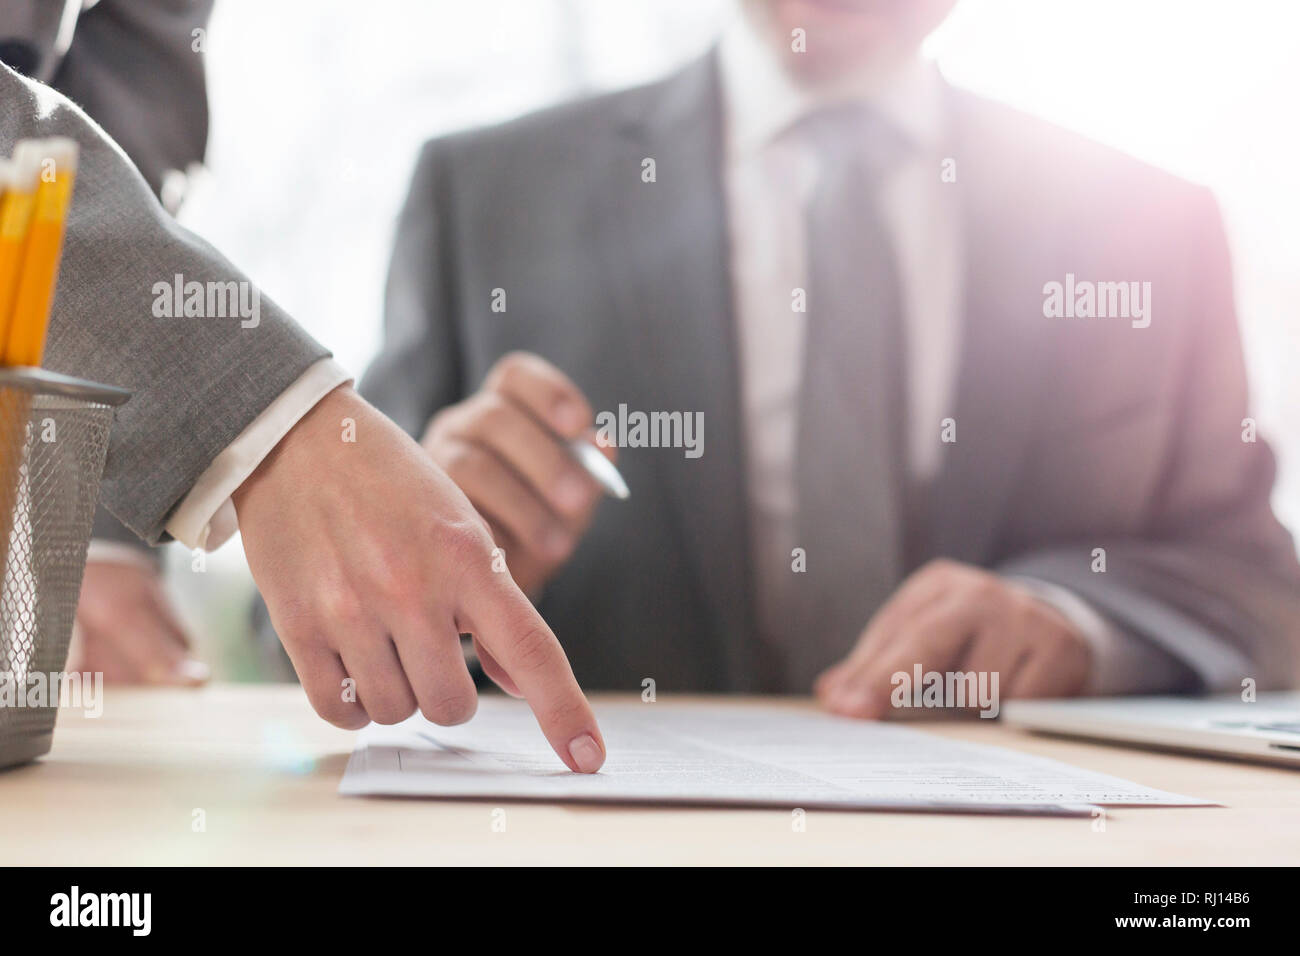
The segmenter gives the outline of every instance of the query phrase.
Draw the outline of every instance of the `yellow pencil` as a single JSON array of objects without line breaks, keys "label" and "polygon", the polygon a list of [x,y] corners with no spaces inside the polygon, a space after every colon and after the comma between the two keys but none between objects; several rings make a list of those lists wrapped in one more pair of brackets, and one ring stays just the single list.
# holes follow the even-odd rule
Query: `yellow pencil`
[{"label": "yellow pencil", "polygon": [[[0,575],[4,574],[16,501],[18,475],[25,444],[25,434],[21,439],[16,433],[16,427],[24,425],[26,411],[12,389],[0,388]],[[0,344],[4,341],[4,325],[8,321],[11,292],[15,289],[18,267],[27,225],[17,228],[16,220],[22,219],[15,210],[20,200],[14,193],[15,169],[12,161],[0,158]]]},{"label": "yellow pencil", "polygon": [[4,197],[0,204],[0,357],[8,339],[17,295],[24,251],[34,208],[36,191],[40,176],[39,147],[32,141],[22,141],[17,145],[13,159],[5,164]]},{"label": "yellow pencil", "polygon": [[51,305],[55,293],[63,238],[77,167],[78,148],[76,142],[63,137],[40,141],[40,180],[36,190],[35,203],[22,258],[22,267],[2,358],[4,364],[37,366],[41,364]]},{"label": "yellow pencil", "polygon": [[[10,183],[13,177],[12,162],[0,156],[0,234],[3,234],[4,212],[10,188]],[[7,271],[3,265],[4,257],[4,252],[0,250],[0,304],[7,300],[7,290],[10,286],[10,282],[6,281],[5,276]],[[0,342],[4,341],[4,330],[0,328]],[[3,308],[0,308],[0,321],[3,321]]]},{"label": "yellow pencil", "polygon": [[[7,190],[0,214],[0,312],[0,364],[40,366],[51,305],[54,295],[66,218],[77,167],[77,147],[75,141],[59,138],[18,143],[10,170],[11,189]],[[0,575],[7,564],[10,539],[21,487],[21,469],[26,449],[26,434],[32,399],[25,389],[7,388],[0,390],[0,508]]]}]

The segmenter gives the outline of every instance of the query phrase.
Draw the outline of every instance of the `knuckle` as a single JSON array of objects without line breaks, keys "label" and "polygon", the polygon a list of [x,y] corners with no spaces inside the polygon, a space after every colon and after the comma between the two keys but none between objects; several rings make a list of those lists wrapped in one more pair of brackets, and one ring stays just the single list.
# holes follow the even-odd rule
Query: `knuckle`
[{"label": "knuckle", "polygon": [[342,729],[353,731],[362,729],[370,722],[370,718],[362,708],[355,705],[342,705],[327,716],[322,714],[328,722]]},{"label": "knuckle", "polygon": [[466,518],[448,522],[442,529],[444,545],[448,552],[457,559],[480,558],[485,551],[491,549],[486,546],[491,542],[485,538],[481,524],[477,521]]},{"label": "knuckle", "polygon": [[356,703],[344,701],[339,694],[336,687],[318,687],[308,689],[308,696],[313,708],[320,717],[336,727],[348,730],[355,730],[365,726],[369,719],[365,710]]},{"label": "knuckle", "polygon": [[490,567],[491,554],[494,546],[491,536],[481,519],[474,515],[441,524],[437,532],[438,552],[443,563],[458,571],[472,568],[476,566]]},{"label": "knuckle", "polygon": [[577,542],[574,536],[560,529],[556,529],[550,552],[552,563],[566,563],[573,555],[577,547]]},{"label": "knuckle", "polygon": [[547,552],[548,536],[551,525],[548,520],[535,510],[525,508],[525,515],[521,520],[525,538],[530,543],[533,550],[539,554]]},{"label": "knuckle", "polygon": [[432,417],[427,425],[422,443],[437,442],[444,439],[455,430],[455,422],[458,416],[459,405],[449,405],[438,410]]},{"label": "knuckle", "polygon": [[941,557],[929,560],[922,568],[920,572],[928,576],[948,576],[953,574],[957,569],[958,565],[950,559]]},{"label": "knuckle", "polygon": [[422,584],[418,568],[411,562],[409,550],[399,542],[393,541],[379,545],[374,550],[367,579],[369,592],[382,600],[381,607],[395,609],[405,608],[414,596],[419,596]]},{"label": "knuckle", "polygon": [[347,584],[340,583],[336,585],[321,589],[316,599],[322,619],[341,628],[358,628],[364,620],[364,603],[358,593]]},{"label": "knuckle", "polygon": [[1043,621],[1039,626],[1044,634],[1045,642],[1055,649],[1063,651],[1075,647],[1082,647],[1082,643],[1077,633],[1068,621],[1053,615],[1044,620],[1038,615],[1036,619]]},{"label": "knuckle", "polygon": [[352,731],[359,730],[369,724],[369,718],[360,707],[353,705],[352,706],[326,709],[317,708],[317,713],[330,724],[341,729]]},{"label": "knuckle", "polygon": [[1027,595],[1018,595],[1010,599],[1007,614],[1011,632],[1050,641],[1057,637],[1057,628],[1046,626],[1048,620],[1042,613],[1042,609],[1036,599]]},{"label": "knuckle", "polygon": [[496,394],[489,393],[484,395],[475,417],[475,426],[478,431],[486,433],[498,431],[508,426],[512,415],[512,410],[505,399]]},{"label": "knuckle", "polygon": [[272,619],[273,626],[278,636],[283,640],[287,640],[297,643],[305,643],[310,632],[314,614],[313,603],[295,593],[290,596],[277,598],[274,602],[267,598],[267,609]]},{"label": "knuckle", "polygon": [[439,449],[437,454],[438,462],[449,477],[459,485],[474,474],[478,451],[474,446],[460,441],[445,443]]},{"label": "knuckle", "polygon": [[595,412],[586,397],[576,386],[566,383],[564,387],[560,390],[560,394],[567,400],[573,402],[579,411],[584,422],[592,422],[595,417]]},{"label": "knuckle", "polygon": [[562,726],[578,724],[586,720],[586,705],[581,697],[567,698],[546,706],[543,710],[543,720],[547,726]]},{"label": "knuckle", "polygon": [[367,712],[374,722],[384,725],[398,724],[412,715],[416,709],[416,702],[408,695],[389,693],[382,693],[368,700],[363,693],[360,698]]},{"label": "knuckle", "polygon": [[421,712],[429,721],[442,726],[451,726],[465,723],[473,717],[477,708],[477,696],[472,693],[453,693],[437,697],[421,706]]},{"label": "knuckle", "polygon": [[503,355],[494,366],[489,377],[494,384],[496,388],[508,388],[518,383],[519,379],[526,374],[531,360],[529,353],[519,350],[514,350]]},{"label": "knuckle", "polygon": [[519,668],[534,672],[547,669],[554,663],[557,646],[554,637],[546,626],[540,623],[531,623],[519,628],[511,637],[514,651],[513,659]]},{"label": "knuckle", "polygon": [[566,558],[572,545],[569,534],[539,507],[529,509],[525,521],[528,538],[539,552],[549,557]]}]

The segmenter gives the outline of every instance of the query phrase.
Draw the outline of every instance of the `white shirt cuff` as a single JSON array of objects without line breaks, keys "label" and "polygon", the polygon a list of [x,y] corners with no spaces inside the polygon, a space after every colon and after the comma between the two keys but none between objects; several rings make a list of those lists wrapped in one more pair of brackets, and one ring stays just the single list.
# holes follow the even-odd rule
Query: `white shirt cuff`
[{"label": "white shirt cuff", "polygon": [[339,386],[351,381],[352,377],[332,359],[326,358],[314,363],[250,423],[211,463],[173,513],[165,528],[170,535],[190,549],[214,550],[235,534],[238,526],[231,495],[245,481],[292,427],[326,395]]},{"label": "white shirt cuff", "polygon": [[1092,652],[1092,665],[1089,676],[1081,693],[1085,695],[1119,695],[1139,693],[1158,693],[1175,689],[1184,671],[1175,658],[1164,650],[1115,626],[1089,603],[1069,589],[1037,579],[1017,577],[1016,581],[1059,612],[1086,640]]}]

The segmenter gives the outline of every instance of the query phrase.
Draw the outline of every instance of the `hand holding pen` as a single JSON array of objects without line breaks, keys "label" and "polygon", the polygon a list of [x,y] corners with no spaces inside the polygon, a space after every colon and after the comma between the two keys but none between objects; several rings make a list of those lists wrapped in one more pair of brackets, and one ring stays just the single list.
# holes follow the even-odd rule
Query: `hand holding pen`
[{"label": "hand holding pen", "polygon": [[524,592],[535,594],[572,554],[590,521],[603,490],[615,497],[627,498],[627,487],[615,467],[616,448],[598,446],[594,440],[594,413],[583,393],[563,373],[537,355],[518,352],[506,355],[492,367],[480,389],[466,399],[439,412],[430,423],[421,442],[437,464],[448,473],[490,525],[511,574]]}]

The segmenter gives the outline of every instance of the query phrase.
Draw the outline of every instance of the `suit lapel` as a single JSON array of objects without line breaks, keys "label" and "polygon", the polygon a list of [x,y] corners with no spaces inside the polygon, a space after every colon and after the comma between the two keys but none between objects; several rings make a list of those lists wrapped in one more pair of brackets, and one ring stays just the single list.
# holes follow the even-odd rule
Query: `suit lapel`
[{"label": "suit lapel", "polygon": [[1042,284],[1054,276],[1057,245],[1042,226],[1051,213],[1027,200],[1028,191],[1006,187],[1027,173],[1015,168],[1019,150],[999,147],[993,128],[981,121],[981,103],[971,95],[949,89],[951,152],[957,163],[956,199],[960,202],[964,264],[960,322],[962,341],[953,405],[957,441],[944,445],[945,460],[929,496],[931,553],[973,563],[990,563],[1000,557],[998,537],[1018,478],[1022,475],[1029,447],[1027,425],[1042,403],[1034,400],[1046,383],[1043,347]]},{"label": "suit lapel", "polygon": [[[681,545],[684,570],[695,584],[709,616],[706,633],[716,635],[726,670],[726,685],[736,690],[754,686],[747,519],[736,343],[732,303],[726,205],[722,179],[722,125],[715,55],[711,53],[630,102],[628,113],[615,131],[612,159],[593,199],[590,231],[616,321],[620,324],[635,372],[626,390],[630,410],[703,412],[703,455],[689,460],[682,449],[630,449],[623,454],[653,456],[652,470],[664,489]],[[654,182],[643,181],[646,159],[654,161]]]}]

